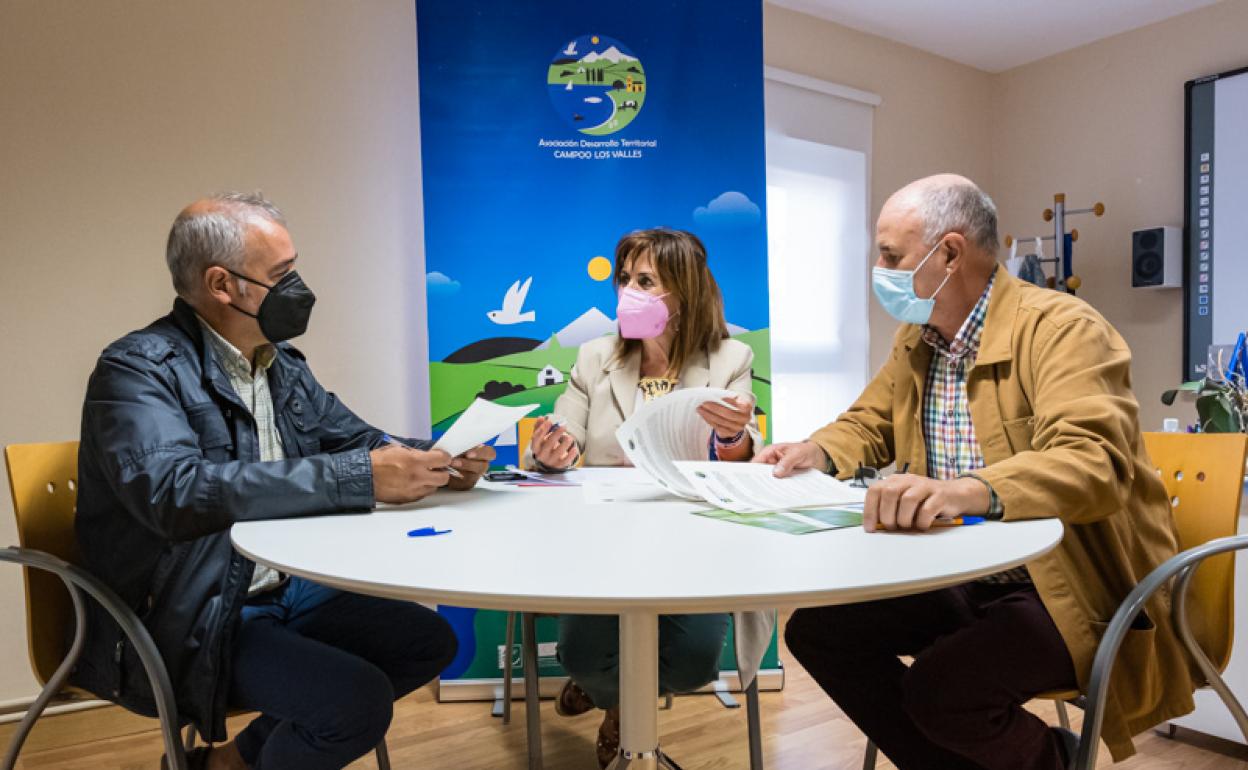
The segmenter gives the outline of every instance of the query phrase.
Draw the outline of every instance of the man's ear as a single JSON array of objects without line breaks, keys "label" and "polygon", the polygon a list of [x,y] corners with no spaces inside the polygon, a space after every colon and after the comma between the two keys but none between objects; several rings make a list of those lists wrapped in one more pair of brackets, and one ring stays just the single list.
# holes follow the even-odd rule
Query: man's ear
[{"label": "man's ear", "polygon": [[207,297],[216,302],[227,305],[233,303],[229,285],[234,278],[223,266],[215,265],[206,269],[203,275],[205,293]]},{"label": "man's ear", "polygon": [[944,241],[945,267],[948,272],[955,272],[960,269],[965,261],[969,245],[964,235],[957,232],[947,234]]}]

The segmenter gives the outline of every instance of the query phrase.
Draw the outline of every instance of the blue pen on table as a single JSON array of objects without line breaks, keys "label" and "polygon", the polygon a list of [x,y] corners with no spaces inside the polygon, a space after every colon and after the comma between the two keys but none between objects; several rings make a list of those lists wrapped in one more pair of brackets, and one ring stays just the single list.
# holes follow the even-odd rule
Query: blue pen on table
[{"label": "blue pen on table", "polygon": [[[382,438],[384,441],[393,446],[401,448],[412,449],[409,446],[396,440],[388,434],[383,433]],[[453,467],[447,466],[444,470],[453,477],[458,478],[463,478],[462,474]]]},{"label": "blue pen on table", "polygon": [[412,530],[407,533],[409,537],[423,537],[441,535],[450,533],[454,530],[449,529],[443,530],[439,530],[431,526],[427,526]]},{"label": "blue pen on table", "polygon": [[967,526],[980,524],[987,520],[982,516],[960,516],[958,517],[946,519],[940,518],[935,519],[932,524],[933,527],[944,527]]}]

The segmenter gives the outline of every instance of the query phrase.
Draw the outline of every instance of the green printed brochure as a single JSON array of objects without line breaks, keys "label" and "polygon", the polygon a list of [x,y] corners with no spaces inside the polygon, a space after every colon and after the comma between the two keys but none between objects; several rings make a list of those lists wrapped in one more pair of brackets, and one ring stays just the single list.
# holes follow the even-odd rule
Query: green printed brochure
[{"label": "green printed brochure", "polygon": [[847,507],[834,507],[793,510],[782,510],[754,513],[741,513],[720,509],[712,509],[693,511],[697,515],[719,520],[791,534],[804,534],[858,526],[862,526],[863,516],[861,508]]}]

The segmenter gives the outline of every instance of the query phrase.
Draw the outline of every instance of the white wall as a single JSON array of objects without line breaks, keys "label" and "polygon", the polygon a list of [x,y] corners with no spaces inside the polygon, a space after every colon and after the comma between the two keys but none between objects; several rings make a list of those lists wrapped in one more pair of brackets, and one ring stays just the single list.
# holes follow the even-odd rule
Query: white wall
[{"label": "white wall", "polygon": [[[217,189],[261,189],[285,209],[300,257],[300,272],[319,297],[308,335],[298,341],[321,380],[367,419],[405,433],[424,432],[427,414],[414,0],[372,0],[366,4],[293,0],[186,2],[159,0],[4,0],[0,7],[0,354],[7,371],[0,379],[0,444],[76,438],[83,388],[97,354],[109,341],[167,312],[173,297],[162,255],[167,228],[182,204]],[[26,666],[21,584],[16,568],[0,567],[0,703],[31,694],[36,689]],[[0,504],[0,544],[16,542],[8,494]]]}]

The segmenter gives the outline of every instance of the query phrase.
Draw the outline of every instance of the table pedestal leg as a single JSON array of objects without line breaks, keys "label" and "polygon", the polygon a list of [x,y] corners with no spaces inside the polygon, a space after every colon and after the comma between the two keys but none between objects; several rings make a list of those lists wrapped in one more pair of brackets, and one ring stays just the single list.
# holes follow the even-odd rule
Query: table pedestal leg
[{"label": "table pedestal leg", "polygon": [[620,615],[620,683],[621,737],[620,753],[610,767],[613,770],[656,770],[663,768],[678,770],[678,766],[662,753],[658,746],[658,615],[650,612],[625,612]]}]

